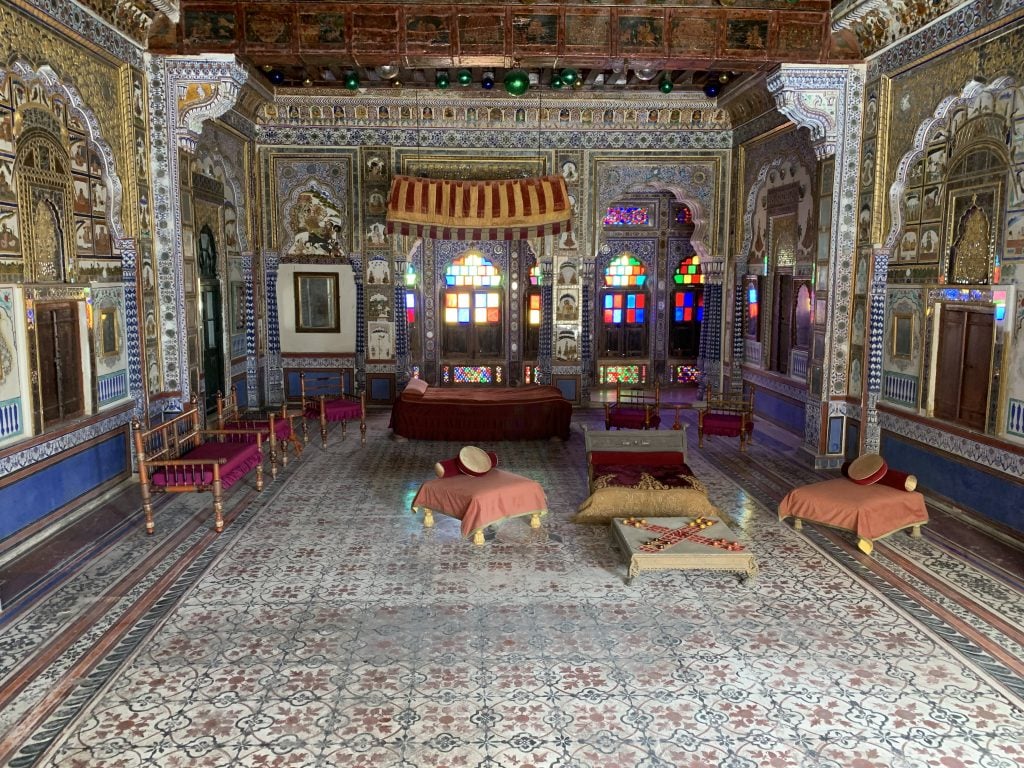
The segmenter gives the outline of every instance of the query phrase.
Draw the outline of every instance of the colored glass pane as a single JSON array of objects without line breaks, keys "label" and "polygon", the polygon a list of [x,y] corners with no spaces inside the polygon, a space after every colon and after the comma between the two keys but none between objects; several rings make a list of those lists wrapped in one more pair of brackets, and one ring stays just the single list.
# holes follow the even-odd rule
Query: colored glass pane
[{"label": "colored glass pane", "polygon": [[453,287],[467,286],[472,287],[496,287],[500,284],[501,276],[491,262],[480,254],[476,253],[468,253],[454,260],[448,267],[445,274],[445,281],[448,286]]},{"label": "colored glass pane", "polygon": [[606,285],[614,287],[642,286],[646,279],[646,273],[642,264],[634,257],[627,253],[616,257],[609,265],[605,271],[604,279]]},{"label": "colored glass pane", "polygon": [[688,224],[692,222],[692,211],[686,206],[682,206],[677,209],[675,219],[676,223],[681,224]]},{"label": "colored glass pane", "polygon": [[416,285],[418,277],[413,264],[408,264],[404,276],[404,281],[406,286],[412,287]]},{"label": "colored glass pane", "polygon": [[650,208],[643,206],[612,206],[607,209],[603,222],[604,226],[615,227],[647,226],[651,223]]}]

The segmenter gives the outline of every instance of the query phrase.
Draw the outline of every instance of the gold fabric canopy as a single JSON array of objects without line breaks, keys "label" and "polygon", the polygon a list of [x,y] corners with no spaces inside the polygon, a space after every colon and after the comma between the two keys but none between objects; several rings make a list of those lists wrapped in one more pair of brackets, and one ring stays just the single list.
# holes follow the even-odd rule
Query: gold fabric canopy
[{"label": "gold fabric canopy", "polygon": [[511,240],[559,234],[571,229],[571,208],[564,179],[560,174],[535,178],[493,181],[460,181],[398,176],[393,179],[388,202],[387,232],[438,239],[471,241],[484,240]]}]

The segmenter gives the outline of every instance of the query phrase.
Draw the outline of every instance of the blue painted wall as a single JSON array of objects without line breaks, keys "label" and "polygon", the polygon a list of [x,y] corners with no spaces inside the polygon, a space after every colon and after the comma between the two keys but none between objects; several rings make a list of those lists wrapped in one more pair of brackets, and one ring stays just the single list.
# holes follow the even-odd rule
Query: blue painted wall
[{"label": "blue painted wall", "polygon": [[126,432],[120,431],[108,439],[97,443],[37,471],[9,485],[0,488],[0,538],[4,538],[84,495],[117,476],[128,472]]},{"label": "blue painted wall", "polygon": [[796,434],[803,436],[805,429],[805,408],[804,404],[778,395],[760,386],[756,391],[754,404],[755,416],[760,416]]},{"label": "blue painted wall", "polygon": [[892,433],[881,432],[881,453],[890,467],[917,475],[920,490],[934,492],[958,504],[1024,534],[1024,483],[982,471],[967,463],[963,463],[948,455],[935,453],[918,444],[907,441]]}]

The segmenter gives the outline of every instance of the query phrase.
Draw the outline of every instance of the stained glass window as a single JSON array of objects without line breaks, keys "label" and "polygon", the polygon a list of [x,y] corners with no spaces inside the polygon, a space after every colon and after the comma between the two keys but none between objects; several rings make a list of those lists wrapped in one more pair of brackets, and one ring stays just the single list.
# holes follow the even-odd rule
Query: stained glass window
[{"label": "stained glass window", "polygon": [[675,221],[678,224],[691,224],[693,219],[692,212],[688,206],[683,205],[676,210]]},{"label": "stained glass window", "polygon": [[407,323],[412,326],[416,321],[417,317],[417,312],[416,293],[412,291],[407,291],[405,294],[405,304]]},{"label": "stained glass window", "polygon": [[418,276],[412,263],[409,263],[406,268],[404,275],[404,282],[407,287],[416,287],[418,280]]},{"label": "stained glass window", "polygon": [[604,226],[615,227],[626,227],[647,226],[651,225],[650,208],[645,206],[612,206],[607,209],[603,222]]},{"label": "stained glass window", "polygon": [[700,370],[697,366],[691,365],[676,365],[673,370],[674,372],[674,382],[678,384],[698,384],[700,381]]},{"label": "stained glass window", "polygon": [[539,325],[541,321],[541,295],[536,293],[532,293],[528,295],[528,325]]},{"label": "stained glass window", "polygon": [[529,281],[532,286],[539,286],[542,282],[542,270],[541,265],[537,264],[531,268],[529,274]]},{"label": "stained glass window", "polygon": [[703,322],[704,299],[702,291],[677,291],[674,295],[673,319],[676,323]]},{"label": "stained glass window", "polygon": [[647,375],[647,365],[608,365],[610,366],[599,366],[599,378],[602,383],[613,384],[620,382],[624,384],[642,384],[646,383]]},{"label": "stained glass window", "polygon": [[620,324],[624,322],[630,324],[640,324],[645,323],[646,295],[639,293],[626,293],[617,292],[604,295],[603,308],[603,319],[606,324]]},{"label": "stained glass window", "polygon": [[674,275],[674,282],[679,285],[704,284],[706,276],[702,272],[700,261],[700,257],[695,255],[682,259]]},{"label": "stained glass window", "polygon": [[501,277],[496,267],[481,253],[472,249],[464,255],[454,260],[445,273],[445,282],[448,287],[498,287],[501,281]]},{"label": "stained glass window", "polygon": [[500,294],[496,292],[470,292],[450,292],[445,294],[445,308],[444,319],[447,324],[465,324],[472,323],[477,325],[499,323],[501,318]]},{"label": "stained glass window", "polygon": [[646,279],[646,271],[640,261],[626,252],[612,260],[605,272],[604,280],[606,286],[617,287],[644,286]]}]

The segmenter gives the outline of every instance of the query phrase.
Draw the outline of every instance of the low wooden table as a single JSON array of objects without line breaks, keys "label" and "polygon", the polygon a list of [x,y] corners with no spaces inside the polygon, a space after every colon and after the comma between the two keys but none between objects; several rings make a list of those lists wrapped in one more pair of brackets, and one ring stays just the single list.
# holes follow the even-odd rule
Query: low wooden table
[{"label": "low wooden table", "polygon": [[721,520],[711,520],[712,525],[700,529],[694,528],[677,535],[685,537],[658,551],[644,551],[644,546],[663,537],[675,538],[673,534],[693,522],[696,518],[684,517],[645,518],[648,528],[637,528],[625,523],[626,518],[613,518],[611,525],[611,535],[615,544],[629,559],[626,583],[630,584],[635,575],[645,570],[684,569],[725,570],[742,572],[744,580],[752,580],[757,576],[758,568],[754,555],[747,549],[731,550],[708,543],[713,541],[742,546],[734,533]]}]

